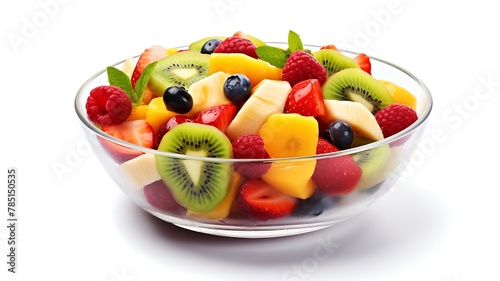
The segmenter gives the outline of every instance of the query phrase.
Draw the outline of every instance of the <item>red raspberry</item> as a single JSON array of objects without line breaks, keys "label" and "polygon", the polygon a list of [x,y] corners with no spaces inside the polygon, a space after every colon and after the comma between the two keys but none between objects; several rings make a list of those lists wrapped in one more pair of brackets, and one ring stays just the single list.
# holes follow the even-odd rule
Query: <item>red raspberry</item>
[{"label": "red raspberry", "polygon": [[327,73],[325,67],[320,64],[314,57],[305,51],[299,50],[292,53],[288,58],[284,66],[282,74],[282,79],[289,82],[292,87],[299,82],[308,79],[317,79],[321,85],[325,82],[327,77]]},{"label": "red raspberry", "polygon": [[214,51],[214,53],[240,53],[245,54],[258,60],[258,56],[256,53],[256,48],[254,44],[248,39],[236,36],[232,36],[227,38],[218,45]]},{"label": "red raspberry", "polygon": [[131,112],[132,108],[132,103],[130,97],[121,89],[115,86],[100,86],[93,89],[90,93],[90,95],[87,99],[86,110],[90,120],[102,126],[122,123],[127,119]]},{"label": "red raspberry", "polygon": [[[264,147],[264,143],[262,138],[258,135],[254,134],[246,134],[239,137],[232,142],[233,152],[233,157],[237,159],[266,159],[271,158],[267,152]],[[234,169],[242,175],[249,178],[256,178],[261,176],[267,172],[271,165],[271,163],[260,163],[256,162],[246,163],[240,162],[242,163],[235,163]]]},{"label": "red raspberry", "polygon": [[375,117],[382,131],[385,138],[393,135],[403,130],[408,127],[415,122],[418,118],[417,113],[411,108],[407,106],[400,104],[394,103],[382,109],[375,114]]}]

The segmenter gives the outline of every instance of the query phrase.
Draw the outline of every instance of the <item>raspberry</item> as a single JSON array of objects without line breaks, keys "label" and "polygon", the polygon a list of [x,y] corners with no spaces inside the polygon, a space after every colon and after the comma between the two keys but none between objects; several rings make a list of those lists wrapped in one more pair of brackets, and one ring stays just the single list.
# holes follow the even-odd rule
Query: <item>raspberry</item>
[{"label": "raspberry", "polygon": [[408,127],[416,121],[418,117],[415,111],[411,108],[407,106],[400,104],[394,103],[382,109],[375,114],[375,117],[382,131],[385,138],[393,135],[403,130]]},{"label": "raspberry", "polygon": [[[267,152],[264,147],[264,142],[262,138],[258,135],[254,134],[246,134],[240,137],[239,137],[232,142],[233,152],[233,157],[236,159],[266,159],[271,158]],[[234,168],[237,172],[246,177],[251,178],[256,178],[261,176],[267,172],[271,165],[271,163],[258,163],[254,162],[250,163],[245,163],[241,162],[239,163],[235,163]]]},{"label": "raspberry", "polygon": [[245,54],[258,60],[258,56],[256,53],[256,47],[249,39],[243,38],[237,36],[233,36],[227,38],[223,41],[215,48],[214,53],[240,53]]},{"label": "raspberry", "polygon": [[305,51],[299,50],[292,53],[288,58],[283,68],[282,79],[289,82],[292,87],[299,82],[308,79],[317,79],[321,85],[325,82],[327,77],[327,73],[325,67],[320,64],[314,57]]},{"label": "raspberry", "polygon": [[131,112],[132,108],[132,103],[130,97],[120,88],[113,86],[100,86],[95,88],[91,91],[86,104],[86,110],[90,120],[97,124],[102,126],[122,123],[127,119]]}]

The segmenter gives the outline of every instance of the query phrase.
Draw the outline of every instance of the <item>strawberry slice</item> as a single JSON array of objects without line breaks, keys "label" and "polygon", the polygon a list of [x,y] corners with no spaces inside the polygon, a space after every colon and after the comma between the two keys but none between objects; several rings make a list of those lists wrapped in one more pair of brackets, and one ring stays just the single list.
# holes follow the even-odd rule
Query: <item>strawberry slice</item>
[{"label": "strawberry slice", "polygon": [[370,59],[367,55],[363,53],[360,53],[353,57],[353,58],[356,63],[360,66],[360,68],[366,72],[371,75],[371,63]]},{"label": "strawberry slice", "polygon": [[[102,131],[112,136],[130,143],[147,148],[153,148],[154,144],[154,134],[152,128],[147,121],[143,119],[127,121],[119,124],[102,126]],[[103,138],[99,138],[104,148],[113,159],[118,163],[122,163],[143,154],[143,152],[128,148]]]},{"label": "strawberry slice", "polygon": [[278,191],[257,177],[252,179],[248,179],[240,186],[235,200],[237,207],[241,213],[253,219],[263,221],[285,217],[291,213],[295,207],[298,201],[296,198],[289,196]]},{"label": "strawberry slice", "polygon": [[286,113],[296,113],[300,114],[304,116],[311,116],[315,117],[319,116],[324,115],[325,109],[321,86],[320,82],[316,79],[308,79],[298,83],[293,86],[285,104],[284,111]]},{"label": "strawberry slice", "polygon": [[195,123],[210,125],[214,126],[220,130],[220,131],[225,132],[227,128],[236,115],[237,111],[237,107],[231,103],[226,104],[218,105],[209,107],[204,109],[198,113],[194,120]]},{"label": "strawberry slice", "polygon": [[[317,160],[315,170],[312,176],[312,179],[317,186],[317,188],[327,194],[335,196],[340,196],[348,194],[354,191],[362,175],[362,170],[356,163],[354,159],[351,155],[344,155],[340,156],[332,157]],[[323,138],[319,138],[317,146],[317,154],[321,154],[339,151],[340,150]]]},{"label": "strawberry slice", "polygon": [[131,77],[131,83],[135,90],[135,85],[141,74],[144,69],[148,65],[153,62],[157,61],[167,56],[167,54],[166,49],[159,45],[154,45],[149,48],[145,49],[141,55],[140,56],[137,62]]}]

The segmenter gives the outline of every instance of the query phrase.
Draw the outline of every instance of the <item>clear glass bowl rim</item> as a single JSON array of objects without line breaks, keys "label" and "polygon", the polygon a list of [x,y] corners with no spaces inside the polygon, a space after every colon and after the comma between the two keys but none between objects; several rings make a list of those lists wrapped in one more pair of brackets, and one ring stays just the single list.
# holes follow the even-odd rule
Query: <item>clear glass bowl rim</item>
[{"label": "clear glass bowl rim", "polygon": [[[394,135],[384,139],[361,146],[330,153],[316,155],[266,159],[245,159],[223,158],[215,158],[191,156],[159,151],[151,148],[147,148],[127,142],[112,136],[105,133],[88,120],[84,106],[79,104],[82,96],[90,92],[88,88],[89,84],[98,77],[106,72],[106,67],[88,78],[79,89],[75,97],[74,104],[76,113],[79,119],[87,128],[98,136],[128,148],[138,151],[155,155],[175,158],[179,159],[205,161],[207,162],[230,163],[257,162],[261,163],[266,162],[298,161],[307,160],[317,160],[353,154],[372,149],[397,141],[412,133],[418,128],[424,124],[430,115],[433,105],[433,99],[429,89],[424,82],[412,73],[404,68],[388,61],[369,55],[369,58],[392,67],[398,70],[414,80],[420,87],[426,100],[425,107],[417,121],[404,130]],[[340,52],[351,55],[356,55],[358,52],[341,49]],[[316,45],[304,44],[304,47],[318,49],[322,46]],[[282,42],[266,42],[266,44],[286,45],[288,43]],[[125,62],[125,59],[110,65],[117,66]],[[186,46],[180,46],[179,49],[188,47]],[[133,58],[138,58],[138,55]]]}]

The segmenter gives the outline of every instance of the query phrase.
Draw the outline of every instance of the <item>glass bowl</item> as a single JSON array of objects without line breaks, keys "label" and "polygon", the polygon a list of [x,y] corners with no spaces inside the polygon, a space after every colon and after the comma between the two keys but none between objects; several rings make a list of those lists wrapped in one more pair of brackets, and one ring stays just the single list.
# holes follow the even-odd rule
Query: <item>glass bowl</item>
[{"label": "glass bowl", "polygon": [[[399,66],[378,58],[370,57],[372,66],[372,76],[395,83],[403,87],[417,97],[417,112],[419,119],[409,127],[399,133],[379,141],[333,153],[303,157],[257,160],[219,159],[179,155],[141,147],[110,136],[102,131],[88,119],[85,108],[85,104],[91,90],[95,87],[108,84],[106,67],[92,76],[81,86],[76,96],[74,106],[85,135],[99,161],[116,184],[132,201],[144,210],[164,221],[189,230],[220,236],[247,238],[262,238],[286,236],[310,232],[333,226],[354,217],[364,211],[391,189],[403,173],[421,138],[432,108],[432,97],[426,85],[413,74]],[[235,206],[234,193],[238,192],[238,186],[246,179],[234,171],[234,167],[242,164],[267,165],[271,164],[279,168],[295,170],[314,161],[318,167],[329,161],[350,155],[357,159],[364,158],[366,162],[371,162],[370,157],[365,156],[381,152],[385,155],[380,163],[370,163],[372,169],[364,175],[355,191],[343,196],[328,195],[317,190],[309,199],[298,199],[293,211],[285,217],[267,220],[253,219],[242,214]],[[175,160],[193,165],[216,163],[231,166],[230,172],[232,196],[227,196],[229,206],[216,214],[205,214],[194,211],[189,211],[176,202],[156,170],[156,162],[161,159]],[[141,155],[128,161],[114,157],[106,148],[110,145],[116,145],[127,148],[130,153]],[[140,165],[135,164],[134,170],[127,167],[134,162],[142,161]],[[354,56],[354,52],[341,50],[345,55]],[[319,46],[306,45],[307,49],[314,50]],[[119,68],[125,61],[121,61],[113,65]],[[273,43],[268,44],[287,46],[282,43]]]}]

